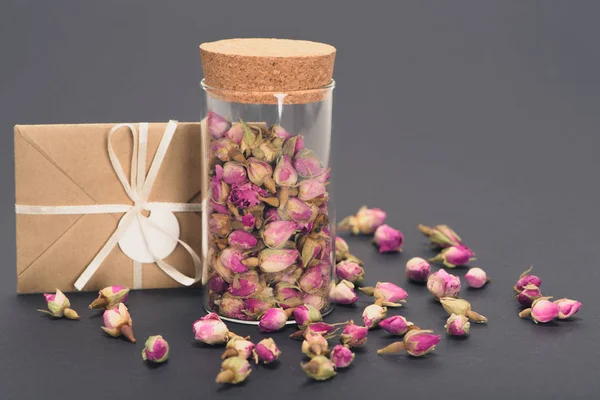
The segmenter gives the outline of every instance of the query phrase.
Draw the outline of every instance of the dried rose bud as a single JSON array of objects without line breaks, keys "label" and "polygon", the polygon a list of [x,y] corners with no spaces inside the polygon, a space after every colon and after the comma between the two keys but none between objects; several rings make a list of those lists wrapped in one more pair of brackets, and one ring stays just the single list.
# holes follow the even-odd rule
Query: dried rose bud
[{"label": "dried rose bud", "polygon": [[345,260],[350,253],[349,252],[349,247],[346,241],[342,238],[338,236],[337,235],[335,241],[336,261],[339,262]]},{"label": "dried rose bud", "polygon": [[244,134],[244,129],[241,123],[234,123],[224,135],[224,136],[239,145],[241,144]]},{"label": "dried rose bud", "polygon": [[453,314],[448,318],[444,327],[448,334],[456,336],[464,336],[469,334],[470,327],[470,323],[468,317],[464,315],[458,314]]},{"label": "dried rose bud", "polygon": [[56,294],[44,294],[47,305],[49,311],[38,309],[38,311],[43,313],[48,314],[56,318],[60,318],[64,316],[69,319],[78,320],[79,316],[75,311],[70,308],[70,303],[69,299],[65,296],[63,292],[56,288]]},{"label": "dried rose bud", "polygon": [[232,296],[241,297],[247,297],[261,292],[262,288],[260,284],[258,275],[256,271],[252,270],[235,276],[233,280],[228,289],[228,291]]},{"label": "dried rose bud", "polygon": [[246,227],[252,229],[254,228],[256,222],[256,218],[251,214],[249,213],[245,215],[241,218],[241,220],[242,224]]},{"label": "dried rose bud", "polygon": [[291,157],[295,156],[298,152],[304,148],[304,139],[302,135],[297,135],[289,137],[284,143],[283,148],[283,153]]},{"label": "dried rose bud", "polygon": [[300,177],[307,178],[312,178],[321,175],[324,171],[321,163],[312,150],[306,149],[301,149],[295,156],[293,165],[297,172]]},{"label": "dried rose bud", "polygon": [[221,138],[213,141],[211,145],[211,149],[217,158],[224,162],[234,160],[240,162],[244,162],[244,158],[240,151],[240,148],[237,143],[227,138]]},{"label": "dried rose bud", "polygon": [[350,347],[359,347],[367,342],[368,327],[363,327],[355,325],[353,321],[350,321],[344,328],[340,337],[341,343]]},{"label": "dried rose bud", "polygon": [[326,287],[328,281],[324,275],[321,267],[315,266],[307,269],[298,281],[299,286],[304,292],[309,293],[314,293]]},{"label": "dried rose bud", "polygon": [[272,338],[267,338],[260,341],[256,346],[253,352],[254,356],[255,363],[259,363],[261,360],[264,364],[268,364],[277,361],[281,353],[275,342]]},{"label": "dried rose bud", "polygon": [[404,238],[402,232],[389,226],[390,225],[383,224],[378,227],[375,232],[374,239],[373,243],[377,245],[380,253],[391,252],[395,252],[402,251],[402,246]]},{"label": "dried rose bud", "polygon": [[385,212],[378,208],[368,209],[365,205],[358,210],[357,214],[344,218],[339,224],[338,228],[342,231],[351,230],[353,234],[357,235],[360,234],[365,234],[365,235],[374,233],[377,228],[383,224],[387,216]]},{"label": "dried rose bud", "polygon": [[293,309],[293,315],[296,322],[301,329],[306,328],[310,323],[318,322],[322,320],[322,316],[319,310],[314,307],[310,305],[302,305]]},{"label": "dried rose bud", "polygon": [[126,303],[130,289],[123,286],[109,286],[99,291],[98,298],[93,301],[89,306],[90,309],[96,309],[101,308],[108,309],[116,307],[120,303]]},{"label": "dried rose bud", "polygon": [[229,337],[229,330],[225,324],[216,313],[210,313],[193,323],[193,329],[195,340],[211,345],[224,343],[228,341]]},{"label": "dried rose bud", "polygon": [[301,290],[295,285],[283,282],[278,282],[275,287],[275,298],[280,301],[283,301],[292,298],[300,298],[302,294]]},{"label": "dried rose bud", "polygon": [[273,175],[273,170],[270,164],[266,162],[259,160],[255,158],[250,158],[247,163],[248,177],[253,184],[260,186],[264,185],[271,193],[276,193],[276,187],[275,182],[272,177]]},{"label": "dried rose bud", "polygon": [[241,357],[232,357],[225,359],[222,363],[221,370],[216,379],[216,383],[220,383],[237,384],[243,382],[248,376],[252,372],[250,364],[245,358]]},{"label": "dried rose bud", "polygon": [[118,307],[105,311],[103,317],[105,326],[101,327],[106,333],[114,337],[117,337],[121,335],[125,336],[128,340],[135,344],[136,340],[133,335],[132,326],[132,320],[126,306],[121,302]]},{"label": "dried rose bud", "polygon": [[352,304],[358,301],[358,297],[354,289],[354,285],[351,281],[343,280],[336,284],[332,284],[329,293],[329,301],[333,303],[342,304]]},{"label": "dried rose bud", "polygon": [[292,221],[275,221],[267,224],[264,228],[262,235],[264,244],[268,247],[274,249],[282,248],[286,244],[290,238],[298,229],[296,222]]},{"label": "dried rose bud", "polygon": [[236,248],[242,250],[248,250],[254,248],[258,243],[258,239],[251,234],[243,230],[236,230],[231,233],[228,237],[228,243],[231,247]]},{"label": "dried rose bud", "polygon": [[241,251],[241,250],[230,247],[223,249],[219,256],[219,260],[222,266],[235,273],[240,273],[248,271],[248,267],[242,263],[245,257]]},{"label": "dried rose bud", "polygon": [[460,294],[461,285],[459,277],[449,274],[445,270],[441,269],[430,275],[427,281],[427,287],[430,292],[435,298],[450,297],[454,297],[458,298]]},{"label": "dried rose bud", "polygon": [[225,133],[230,127],[231,123],[221,116],[213,111],[209,111],[207,115],[207,127],[209,132],[213,138],[218,139],[222,138]]},{"label": "dried rose bud", "polygon": [[259,329],[264,332],[274,332],[279,330],[283,328],[286,324],[288,319],[288,315],[284,309],[280,308],[271,308],[264,313],[260,320],[259,325]]},{"label": "dried rose bud", "polygon": [[169,345],[167,341],[160,335],[150,336],[145,343],[145,347],[142,351],[142,359],[156,363],[161,363],[167,360],[169,355]]},{"label": "dried rose bud", "polygon": [[489,280],[486,273],[483,269],[479,268],[472,268],[464,275],[468,285],[473,288],[480,288],[484,286]]},{"label": "dried rose bud", "polygon": [[265,297],[264,299],[259,297],[255,297],[251,298],[247,298],[243,300],[244,306],[244,314],[255,319],[256,319],[263,314],[269,309],[274,307],[275,303],[274,299],[270,297]]},{"label": "dried rose bud", "polygon": [[250,341],[245,338],[238,336],[233,336],[227,343],[225,352],[222,354],[221,358],[224,359],[232,357],[240,357],[248,360],[253,353],[254,348],[255,350],[255,345]]},{"label": "dried rose bud", "polygon": [[310,305],[314,307],[319,310],[326,308],[327,304],[327,300],[323,295],[317,294],[304,294],[302,297],[302,303],[305,304]]},{"label": "dried rose bud", "polygon": [[245,313],[244,304],[243,300],[228,293],[225,293],[221,298],[218,303],[219,309],[220,314],[226,317],[231,318],[241,319],[243,320],[248,318]]},{"label": "dried rose bud", "polygon": [[378,304],[374,304],[367,306],[364,310],[362,315],[365,326],[370,329],[374,328],[378,326],[379,322],[385,318],[387,314],[387,308]]},{"label": "dried rose bud", "polygon": [[259,265],[261,270],[268,273],[274,273],[282,271],[294,264],[298,258],[299,254],[296,249],[264,249],[259,254]]},{"label": "dried rose bud", "polygon": [[462,244],[462,239],[449,226],[445,225],[437,225],[432,228],[424,225],[419,224],[418,229],[427,237],[428,237],[432,246],[437,247],[444,248],[448,247]]},{"label": "dried rose bud", "polygon": [[337,369],[341,368],[345,368],[349,366],[355,358],[355,354],[347,347],[342,345],[337,345],[333,347],[330,356],[330,358],[336,368]]},{"label": "dried rose bud", "polygon": [[326,339],[321,335],[315,333],[309,332],[305,332],[305,339],[302,344],[302,353],[311,358],[322,355],[328,354],[328,343]]},{"label": "dried rose bud", "polygon": [[582,303],[578,301],[564,298],[563,299],[555,300],[553,303],[557,306],[559,310],[558,317],[560,319],[567,319],[569,318],[578,312],[582,305]]},{"label": "dried rose bud", "polygon": [[473,251],[466,246],[462,245],[456,245],[444,249],[435,257],[428,260],[431,262],[442,263],[449,268],[454,268],[457,266],[465,265],[470,261],[474,261],[475,259]]},{"label": "dried rose bud", "polygon": [[531,317],[535,323],[546,323],[551,321],[558,317],[560,310],[558,306],[554,303],[550,301],[551,297],[543,297],[534,301],[531,308],[525,309],[518,315],[522,318]]},{"label": "dried rose bud", "polygon": [[532,284],[540,288],[542,281],[538,276],[528,274],[533,269],[532,265],[528,270],[525,271],[520,275],[519,279],[515,285],[514,288],[515,291],[519,292],[523,290],[526,285]]},{"label": "dried rose bud", "polygon": [[326,192],[326,188],[324,184],[315,179],[304,180],[304,181],[300,182],[299,186],[299,190],[298,197],[300,200],[307,201],[314,199],[325,194]]},{"label": "dried rose bud", "polygon": [[244,183],[247,178],[246,168],[240,163],[231,161],[225,163],[223,167],[223,181],[229,185],[240,184]]},{"label": "dried rose bud", "polygon": [[290,156],[284,155],[279,161],[276,166],[273,175],[273,177],[278,186],[283,186],[289,187],[295,185],[298,179],[298,175],[291,162]]},{"label": "dried rose bud", "polygon": [[473,311],[469,302],[463,299],[459,299],[451,297],[445,297],[439,299],[442,306],[446,311],[450,315],[454,314],[465,315],[475,322],[480,323],[484,323],[488,321],[486,317]]},{"label": "dried rose bud", "polygon": [[252,150],[252,154],[256,157],[264,160],[270,163],[274,162],[277,158],[281,157],[282,153],[281,141],[263,141],[258,147]]},{"label": "dried rose bud", "polygon": [[211,199],[210,202],[210,207],[214,213],[222,214],[226,216],[228,216],[229,212],[229,210],[225,204],[220,204]]},{"label": "dried rose bud", "polygon": [[293,136],[293,135],[288,132],[280,125],[275,125],[271,127],[271,131],[273,136],[286,140]]},{"label": "dried rose bud", "polygon": [[228,215],[220,214],[214,213],[216,214],[212,214],[209,223],[209,229],[211,234],[215,235],[219,237],[227,237],[232,230],[231,225],[231,219]]},{"label": "dried rose bud", "polygon": [[403,305],[400,302],[404,303],[409,294],[405,290],[398,286],[392,283],[388,282],[378,282],[375,287],[362,287],[358,289],[369,296],[374,296],[376,300],[381,300],[382,304],[383,305],[391,307],[399,307]]},{"label": "dried rose bud", "polygon": [[296,222],[300,224],[305,224],[312,220],[317,216],[318,212],[318,208],[314,205],[310,205],[297,198],[293,197],[287,200],[286,207],[286,211],[287,215],[291,220]]},{"label": "dried rose bud", "polygon": [[345,260],[338,263],[335,270],[338,278],[349,281],[353,283],[357,283],[361,282],[364,278],[365,271],[359,264],[353,261]]},{"label": "dried rose bud", "polygon": [[520,304],[526,307],[531,307],[534,301],[542,297],[542,293],[538,287],[532,284],[529,284],[523,287],[521,292],[516,295],[516,298]]},{"label": "dried rose bud", "polygon": [[317,322],[311,323],[306,327],[305,332],[307,333],[309,332],[321,335],[326,338],[332,337],[338,329],[338,326],[347,324],[347,322],[337,323],[333,324],[329,324],[321,321],[322,322]]},{"label": "dried rose bud", "polygon": [[215,168],[215,176],[212,177],[210,181],[210,191],[211,199],[215,202],[219,204],[224,204],[229,194],[229,186],[222,180],[223,174],[223,169],[219,164]]},{"label": "dried rose bud", "polygon": [[260,204],[263,197],[267,195],[266,191],[254,184],[249,182],[239,185],[233,185],[230,192],[227,200],[231,203],[237,207],[242,208],[247,208],[255,206]]},{"label": "dried rose bud", "polygon": [[210,290],[216,294],[220,294],[226,291],[229,285],[228,282],[223,279],[220,275],[216,274],[215,274],[209,279],[209,283],[208,285]]},{"label": "dried rose bud", "polygon": [[434,350],[436,345],[440,342],[441,336],[433,334],[433,331],[427,330],[420,330],[417,329],[411,330],[404,336],[404,341],[395,342],[384,348],[378,350],[376,354],[392,354],[400,352],[404,350],[409,354],[416,357],[425,355]]},{"label": "dried rose bud", "polygon": [[400,336],[406,334],[408,331],[410,326],[415,326],[412,322],[407,321],[404,317],[396,315],[385,319],[379,322],[379,326],[386,331],[391,334]]},{"label": "dried rose bud", "polygon": [[334,363],[331,360],[324,356],[318,356],[313,358],[308,362],[300,365],[307,375],[313,379],[321,381],[329,379],[336,375]]},{"label": "dried rose bud", "polygon": [[416,282],[426,282],[430,272],[431,268],[430,264],[422,258],[414,257],[409,260],[406,264],[406,274],[409,279]]}]

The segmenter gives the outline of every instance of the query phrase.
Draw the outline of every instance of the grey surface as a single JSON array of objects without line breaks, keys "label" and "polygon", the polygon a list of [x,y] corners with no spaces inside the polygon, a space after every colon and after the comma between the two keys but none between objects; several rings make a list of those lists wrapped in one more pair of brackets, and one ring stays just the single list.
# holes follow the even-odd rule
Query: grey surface
[{"label": "grey surface", "polygon": [[[151,1],[54,2],[4,1],[0,7],[0,119],[4,132],[0,139],[2,267],[0,271],[0,399],[116,399],[279,398],[468,398],[591,399],[598,393],[598,344],[600,313],[598,307],[599,145],[600,58],[598,48],[600,3],[592,1],[443,1],[399,2],[392,8],[371,1],[355,6],[305,0],[300,2]],[[92,294],[76,294],[71,300],[84,317],[81,322],[51,321],[34,311],[44,304],[40,296],[15,296],[12,126],[17,123],[98,122],[180,119],[198,120],[202,97],[197,84],[201,77],[198,43],[225,37],[303,37],[336,45],[335,158],[338,215],[347,215],[364,203],[389,211],[389,223],[402,229],[407,239],[403,255],[379,256],[366,239],[350,239],[352,250],[366,261],[369,284],[386,279],[405,285],[410,295],[407,307],[398,312],[422,326],[441,332],[445,314],[429,297],[424,288],[406,284],[402,268],[409,257],[431,254],[416,229],[417,223],[447,223],[457,228],[494,281],[482,291],[465,290],[465,295],[490,321],[489,326],[475,326],[467,341],[444,338],[433,355],[420,359],[376,356],[374,350],[390,341],[380,330],[372,332],[367,346],[358,352],[354,366],[328,383],[310,383],[300,370],[300,344],[284,338],[292,329],[274,336],[283,350],[282,362],[275,369],[257,368],[242,388],[221,389],[214,382],[221,351],[192,344],[191,323],[203,314],[199,290],[134,292],[130,303],[138,338],[161,332],[172,344],[172,361],[158,369],[146,368],[139,355],[142,347],[105,337],[100,330],[101,319],[85,310]],[[585,304],[578,318],[570,322],[540,326],[519,319],[511,288],[517,275],[532,263],[543,280],[543,293],[580,299]],[[338,308],[329,321],[357,318],[368,300],[362,296],[356,308]],[[234,327],[240,332],[262,337],[255,329]]]}]

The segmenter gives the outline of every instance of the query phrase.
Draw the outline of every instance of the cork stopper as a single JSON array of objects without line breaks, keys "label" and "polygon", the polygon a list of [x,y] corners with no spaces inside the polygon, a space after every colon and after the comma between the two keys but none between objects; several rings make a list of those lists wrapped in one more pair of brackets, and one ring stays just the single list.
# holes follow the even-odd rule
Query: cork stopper
[{"label": "cork stopper", "polygon": [[204,88],[214,97],[233,102],[266,104],[275,103],[282,98],[284,103],[304,103],[322,100],[330,95],[336,49],[330,45],[308,41],[281,39],[230,39],[200,44],[200,50],[204,74]]}]

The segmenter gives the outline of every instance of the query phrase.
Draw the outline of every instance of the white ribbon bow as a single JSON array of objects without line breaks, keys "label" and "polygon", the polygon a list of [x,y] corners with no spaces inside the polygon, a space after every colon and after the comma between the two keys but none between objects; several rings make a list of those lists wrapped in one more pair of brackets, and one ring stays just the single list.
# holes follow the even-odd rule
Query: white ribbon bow
[{"label": "white ribbon bow", "polygon": [[[133,201],[134,205],[118,204],[111,204],[72,206],[41,206],[15,205],[16,213],[44,215],[53,214],[92,214],[125,213],[115,231],[79,277],[74,285],[77,290],[81,290],[87,283],[120,240],[134,221],[138,221],[148,249],[158,267],[174,280],[184,286],[188,286],[198,281],[201,275],[202,263],[200,258],[190,246],[152,222],[147,216],[143,215],[144,210],[150,211],[159,209],[174,212],[202,212],[202,204],[155,202],[148,202],[151,191],[177,126],[177,121],[170,120],[166,128],[147,175],[145,175],[146,165],[148,130],[148,123],[139,123],[139,135],[134,125],[128,123],[115,125],[109,132],[107,137],[109,158],[118,178],[129,198]],[[193,259],[196,278],[188,277],[155,255],[145,234],[151,226],[175,240],[185,248]],[[133,151],[131,163],[131,172],[129,182],[112,146],[111,139],[114,133],[122,127],[128,127],[133,137]],[[133,260],[133,288],[142,288],[142,263]]]}]

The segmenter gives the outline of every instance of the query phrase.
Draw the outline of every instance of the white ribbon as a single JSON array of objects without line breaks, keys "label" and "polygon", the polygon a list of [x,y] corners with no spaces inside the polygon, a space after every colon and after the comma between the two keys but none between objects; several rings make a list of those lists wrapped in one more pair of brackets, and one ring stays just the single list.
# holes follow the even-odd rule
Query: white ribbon
[{"label": "white ribbon", "polygon": [[[85,286],[128,229],[132,222],[138,221],[147,247],[159,268],[174,280],[184,286],[188,286],[198,281],[201,276],[202,263],[200,258],[190,246],[152,222],[149,218],[143,215],[144,210],[151,211],[158,208],[173,212],[202,212],[202,204],[155,202],[147,202],[170,143],[176,130],[177,122],[170,120],[166,128],[147,175],[145,175],[147,150],[148,123],[139,123],[139,134],[134,125],[128,123],[115,125],[109,132],[107,138],[109,158],[117,176],[129,198],[133,201],[133,205],[119,204],[105,204],[74,206],[51,206],[15,205],[17,214],[48,215],[125,213],[120,222],[118,227],[76,281],[74,285],[79,291]],[[182,245],[192,258],[196,274],[195,278],[188,277],[155,255],[146,236],[149,227],[155,227]],[[114,133],[122,127],[127,127],[133,136],[133,152],[131,162],[131,172],[129,181],[113,149],[111,139]],[[133,260],[133,288],[142,288],[142,264]]]}]

